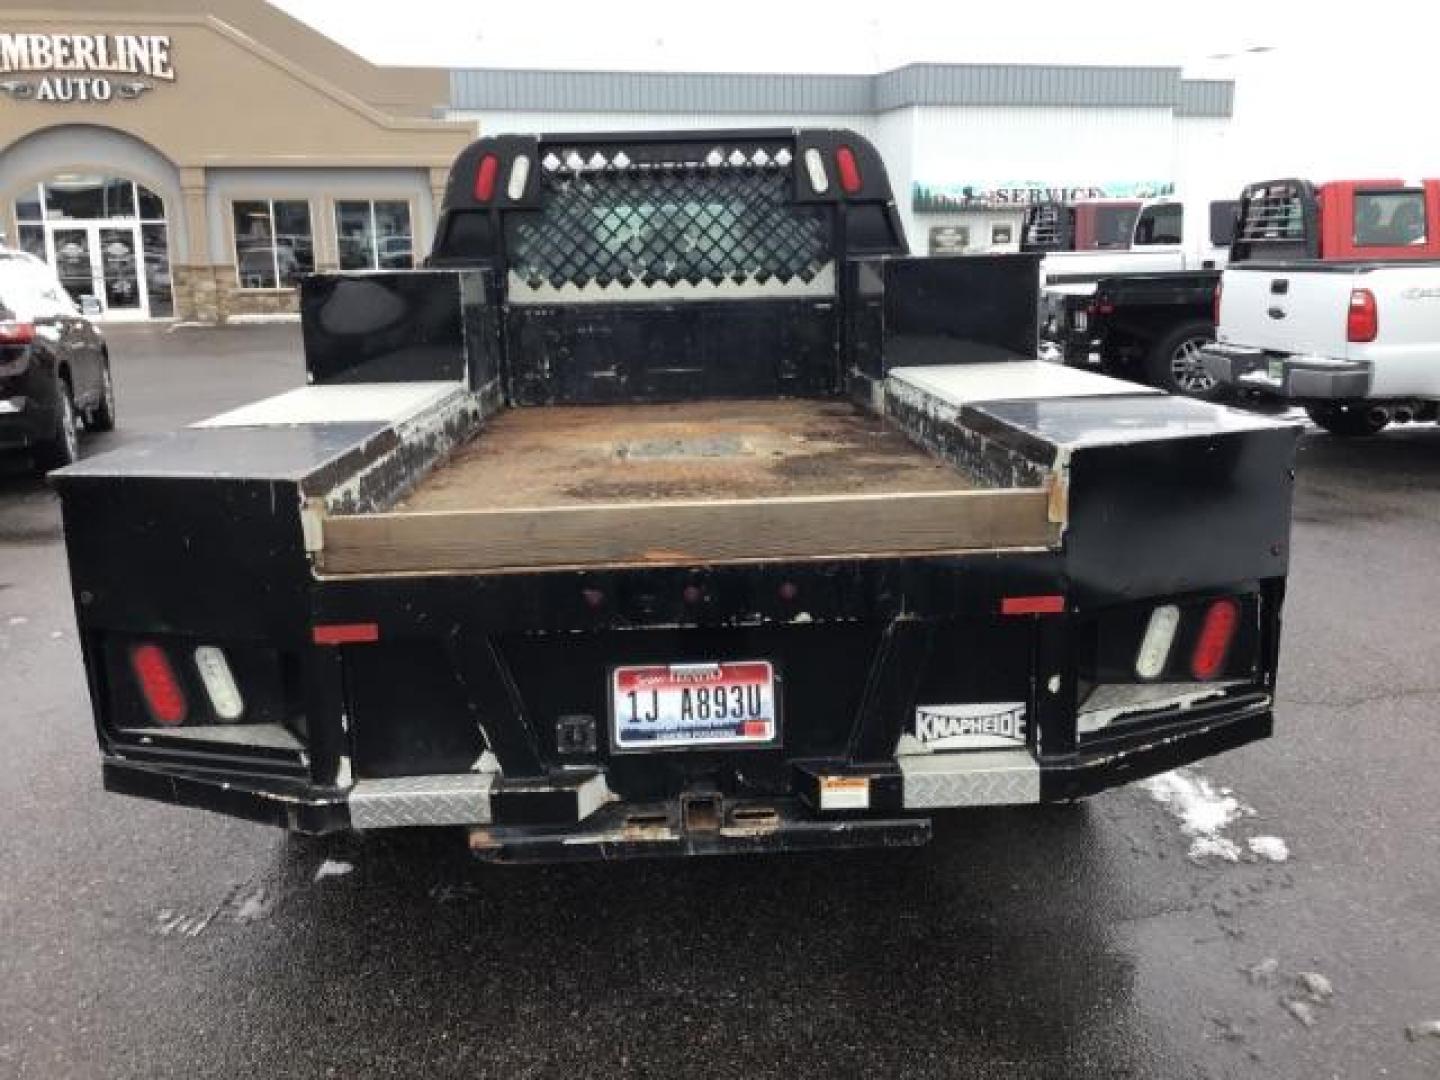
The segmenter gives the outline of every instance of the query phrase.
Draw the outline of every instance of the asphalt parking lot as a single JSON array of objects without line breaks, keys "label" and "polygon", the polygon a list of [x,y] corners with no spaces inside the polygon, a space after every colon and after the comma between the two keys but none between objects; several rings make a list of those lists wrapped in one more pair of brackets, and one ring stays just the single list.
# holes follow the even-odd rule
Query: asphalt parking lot
[{"label": "asphalt parking lot", "polygon": [[[975,812],[944,822],[932,847],[914,851],[499,869],[472,863],[447,834],[321,844],[243,823],[102,793],[69,601],[57,501],[15,461],[0,468],[0,1076],[568,1076],[1325,1077],[1440,1077],[1440,962],[1440,631],[1440,429],[1424,426],[1348,443],[1314,432],[1302,441],[1277,738],[1212,760],[1175,786],[1119,790],[1070,809]],[[285,324],[213,329],[112,328],[120,428],[87,444],[89,454],[300,383],[298,328]],[[1200,838],[1181,829],[1197,801],[1235,819]]]}]

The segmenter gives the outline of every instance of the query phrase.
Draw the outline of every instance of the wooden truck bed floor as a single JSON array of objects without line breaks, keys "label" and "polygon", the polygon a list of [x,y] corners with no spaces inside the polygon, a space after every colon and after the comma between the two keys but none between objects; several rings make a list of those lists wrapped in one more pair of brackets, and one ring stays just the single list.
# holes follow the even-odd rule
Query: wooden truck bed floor
[{"label": "wooden truck bed floor", "polygon": [[621,406],[539,407],[508,410],[489,423],[481,434],[436,471],[397,509],[422,512],[679,500],[745,499],[819,495],[963,490],[974,486],[966,476],[918,447],[878,417],[842,401],[796,400],[745,400]]},{"label": "wooden truck bed floor", "polygon": [[326,516],[315,566],[325,576],[424,573],[482,573],[634,566],[694,566],[787,559],[886,557],[1049,546],[1059,534],[1048,518],[1046,489],[988,489],[911,441],[884,420],[843,401],[765,400],[651,405],[524,408],[502,413],[390,512]]}]

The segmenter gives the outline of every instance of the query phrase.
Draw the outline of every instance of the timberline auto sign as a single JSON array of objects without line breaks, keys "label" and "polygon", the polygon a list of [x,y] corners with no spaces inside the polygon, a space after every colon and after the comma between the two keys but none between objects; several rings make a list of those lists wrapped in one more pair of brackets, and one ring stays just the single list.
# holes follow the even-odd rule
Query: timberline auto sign
[{"label": "timberline auto sign", "polygon": [[167,35],[93,34],[24,34],[0,33],[0,90],[14,99],[61,103],[88,103],[135,99],[155,85],[151,80],[170,82],[175,79],[170,53],[171,41]]},{"label": "timberline auto sign", "polygon": [[1166,181],[1145,181],[1071,185],[1059,185],[1036,182],[1013,182],[994,184],[968,183],[930,184],[914,182],[912,193],[912,209],[917,212],[929,212],[972,209],[999,209],[1051,202],[1071,202],[1083,199],[1114,198],[1152,198],[1174,194],[1174,184]]}]

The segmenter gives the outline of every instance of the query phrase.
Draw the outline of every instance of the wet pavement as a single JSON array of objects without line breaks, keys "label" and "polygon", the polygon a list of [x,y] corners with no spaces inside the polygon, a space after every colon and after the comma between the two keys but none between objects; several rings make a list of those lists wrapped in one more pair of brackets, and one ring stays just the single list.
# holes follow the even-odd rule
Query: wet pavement
[{"label": "wet pavement", "polygon": [[[1440,1077],[1440,1037],[1406,1028],[1440,1018],[1440,630],[1440,429],[1421,427],[1348,443],[1315,433],[1303,441],[1277,738],[1206,762],[1199,771],[1237,819],[1214,834],[1241,853],[1194,859],[1177,810],[1136,787],[1074,807],[974,812],[942,821],[928,849],[514,869],[475,865],[444,832],[322,843],[219,817],[106,795],[100,789],[53,495],[10,461],[0,471],[0,1077],[124,1076],[902,1076],[1078,1078]],[[120,430],[89,443],[89,453],[301,383],[297,329],[292,324],[208,330],[141,327],[112,329]],[[1283,839],[1286,862],[1251,853],[1250,839]]]}]

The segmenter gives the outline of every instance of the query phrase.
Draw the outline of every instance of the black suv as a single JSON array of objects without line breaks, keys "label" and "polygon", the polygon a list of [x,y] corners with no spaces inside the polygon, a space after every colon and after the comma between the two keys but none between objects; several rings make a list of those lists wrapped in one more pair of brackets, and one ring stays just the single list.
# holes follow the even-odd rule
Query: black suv
[{"label": "black suv", "polygon": [[24,252],[0,248],[0,450],[28,450],[41,473],[76,461],[80,423],[89,431],[109,431],[115,423],[115,402],[106,343],[98,330],[75,304],[46,263]]}]

